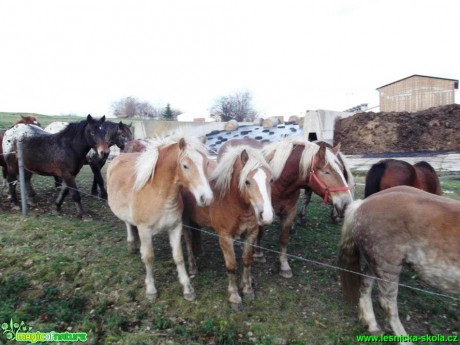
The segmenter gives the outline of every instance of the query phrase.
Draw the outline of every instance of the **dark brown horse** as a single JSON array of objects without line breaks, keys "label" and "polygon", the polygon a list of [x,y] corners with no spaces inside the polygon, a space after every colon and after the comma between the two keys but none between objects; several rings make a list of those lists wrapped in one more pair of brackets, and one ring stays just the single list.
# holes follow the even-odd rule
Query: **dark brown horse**
[{"label": "dark brown horse", "polygon": [[13,208],[19,208],[15,185],[18,174],[17,141],[22,141],[27,192],[33,204],[35,193],[30,182],[31,177],[33,173],[48,176],[54,176],[62,179],[63,183],[60,193],[55,202],[56,210],[59,212],[64,199],[71,188],[72,198],[76,205],[79,217],[83,216],[80,194],[76,185],[75,178],[83,166],[88,152],[92,147],[101,156],[108,156],[109,150],[105,137],[105,131],[100,128],[105,120],[105,116],[96,121],[89,114],[86,120],[70,124],[61,132],[54,134],[50,134],[36,126],[19,124],[6,131],[2,143],[8,170],[7,180],[9,184],[10,198]]},{"label": "dark brown horse", "polygon": [[428,163],[424,161],[419,162],[413,165],[405,161],[393,159],[385,159],[378,162],[371,167],[366,176],[365,189],[365,198],[381,190],[396,186],[403,185],[411,186],[437,195],[441,195],[442,191],[439,179],[433,167]]},{"label": "dark brown horse", "polygon": [[[433,286],[455,294],[460,294],[460,202],[406,186],[397,186],[377,193],[364,200],[357,200],[348,207],[345,216],[338,258],[339,264],[346,271],[342,271],[342,285],[346,299],[351,302],[355,302],[359,299],[359,317],[367,325],[369,333],[376,334],[383,332],[376,320],[372,305],[371,292],[376,277],[379,290],[379,300],[392,329],[396,335],[408,335],[399,320],[397,301],[399,277],[404,264],[410,265],[422,280]],[[364,264],[363,276],[350,272],[360,272]]]},{"label": "dark brown horse", "polygon": [[[3,180],[6,185],[7,169],[7,167],[6,162],[4,158],[3,151],[3,145],[1,145],[2,141],[3,141],[3,137],[6,131],[6,129],[2,130],[0,130],[0,165],[2,168]],[[27,116],[20,115],[21,118],[14,124],[32,124],[40,127],[41,126],[36,117],[31,115]]]}]

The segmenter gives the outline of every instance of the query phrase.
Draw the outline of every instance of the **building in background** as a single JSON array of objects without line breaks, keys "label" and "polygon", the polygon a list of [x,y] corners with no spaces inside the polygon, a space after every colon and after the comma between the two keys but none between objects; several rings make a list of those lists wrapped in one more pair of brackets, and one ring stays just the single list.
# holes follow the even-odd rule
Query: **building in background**
[{"label": "building in background", "polygon": [[455,104],[455,90],[458,89],[458,80],[418,75],[413,75],[408,77],[377,88],[379,92],[380,108],[380,112],[403,112],[401,111],[414,112],[424,110],[432,107],[451,104]]}]

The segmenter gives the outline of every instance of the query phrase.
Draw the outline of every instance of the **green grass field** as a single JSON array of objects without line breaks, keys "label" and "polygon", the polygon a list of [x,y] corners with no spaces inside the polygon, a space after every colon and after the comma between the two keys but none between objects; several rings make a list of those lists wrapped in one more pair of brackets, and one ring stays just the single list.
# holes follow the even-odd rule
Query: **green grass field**
[{"label": "green grass field", "polygon": [[[358,320],[356,307],[345,305],[342,301],[337,271],[311,262],[335,264],[340,227],[329,222],[329,210],[316,195],[308,211],[308,223],[306,228],[297,227],[298,233],[291,239],[289,253],[297,257],[289,259],[295,276],[287,281],[278,275],[277,254],[266,251],[267,263],[253,265],[256,299],[246,304],[242,313],[233,312],[227,302],[227,279],[222,255],[216,237],[203,234],[203,255],[197,259],[200,272],[192,281],[198,297],[194,302],[185,302],[176,274],[167,237],[162,234],[154,238],[155,260],[154,274],[159,295],[154,304],[144,298],[144,267],[138,254],[130,254],[126,247],[125,226],[113,216],[106,203],[87,194],[83,194],[83,205],[92,217],[91,221],[81,221],[75,217],[75,207],[69,199],[64,205],[62,215],[52,215],[52,204],[55,194],[51,178],[34,176],[33,181],[39,195],[38,207],[30,210],[29,218],[25,219],[17,212],[9,210],[6,192],[2,193],[0,207],[0,323],[9,322],[11,318],[16,322],[24,321],[33,331],[88,332],[89,344],[356,344],[356,335],[365,334],[365,330]],[[400,288],[399,304],[401,318],[409,334],[454,334],[460,332],[459,304],[450,300],[407,289]],[[449,196],[460,200],[460,175],[445,174],[440,177]],[[269,228],[262,245],[266,248],[277,251],[277,223]],[[82,193],[89,193],[91,178],[90,171],[86,166],[77,178]],[[415,279],[412,271],[406,270],[401,278],[403,283],[421,288],[429,288]],[[376,306],[377,318],[388,329],[380,309]],[[357,185],[358,195],[362,192],[362,185]],[[362,182],[364,176],[357,176],[357,183]]]},{"label": "green grass field", "polygon": [[[32,327],[32,331],[88,332],[88,344],[352,344],[356,344],[356,335],[367,334],[358,319],[357,307],[343,304],[337,271],[320,264],[335,265],[341,225],[332,224],[329,219],[329,208],[315,195],[308,209],[307,227],[297,226],[297,234],[290,240],[289,253],[294,256],[289,260],[295,276],[287,280],[278,275],[278,255],[266,250],[267,264],[253,264],[256,297],[254,301],[244,303],[244,312],[233,312],[227,301],[227,280],[222,254],[215,236],[203,234],[203,254],[198,259],[199,274],[191,280],[198,296],[194,302],[188,302],[183,299],[167,236],[163,234],[154,237],[155,259],[154,273],[159,298],[153,303],[145,299],[145,271],[139,255],[127,251],[125,225],[112,214],[104,201],[89,195],[92,176],[89,168],[84,166],[76,181],[82,192],[82,204],[91,216],[91,221],[81,221],[75,217],[77,211],[69,197],[63,206],[63,215],[54,215],[51,208],[56,195],[52,178],[33,176],[33,182],[38,194],[38,207],[30,209],[28,218],[24,219],[19,212],[10,210],[5,189],[0,193],[0,324],[21,321]],[[460,309],[459,302],[400,287],[399,309],[402,322],[409,334],[460,334]],[[460,200],[460,175],[444,173],[440,177],[447,197]],[[276,221],[268,230],[262,244],[268,250],[278,251],[278,225]],[[408,269],[403,272],[402,283],[424,289],[433,289],[417,280],[413,272]],[[0,115],[0,126],[8,127],[15,122],[15,115]],[[373,294],[378,321],[391,334]],[[38,116],[42,125],[69,118]],[[362,196],[364,175],[357,175],[357,198]],[[0,333],[0,344],[9,344],[4,334]],[[237,256],[242,254],[237,245]]]}]

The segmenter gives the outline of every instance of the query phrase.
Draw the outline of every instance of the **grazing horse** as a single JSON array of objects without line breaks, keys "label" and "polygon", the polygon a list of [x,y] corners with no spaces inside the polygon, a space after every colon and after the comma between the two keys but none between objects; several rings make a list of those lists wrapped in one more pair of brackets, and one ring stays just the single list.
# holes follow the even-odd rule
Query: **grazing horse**
[{"label": "grazing horse", "polygon": [[442,195],[442,191],[439,179],[433,167],[428,163],[424,161],[419,162],[413,165],[405,161],[393,159],[385,159],[373,164],[366,176],[365,189],[365,198],[381,190],[400,185],[405,185],[414,187],[438,195]]},{"label": "grazing horse", "polygon": [[[319,144],[325,143],[323,144],[336,155],[338,159],[338,163],[341,169],[347,183],[350,187],[353,195],[354,179],[345,157],[340,151],[340,144],[334,147],[329,144],[325,142],[315,142]],[[301,197],[302,203],[301,210],[298,215],[298,224],[304,226],[306,225],[306,209],[311,200],[313,190],[309,189],[305,189],[304,192],[303,197]],[[333,223],[337,224],[340,220],[337,210],[333,207],[331,207],[331,212],[330,217]],[[293,227],[291,233],[295,231]]]},{"label": "grazing horse", "polygon": [[[319,146],[314,143],[298,139],[287,138],[281,141],[272,143],[264,146],[263,152],[273,171],[275,180],[272,186],[271,198],[275,213],[279,216],[281,225],[280,238],[280,275],[286,278],[292,277],[292,272],[287,259],[287,247],[290,235],[290,230],[297,214],[297,203],[301,189],[311,189],[315,193],[323,198],[325,203],[331,203],[340,216],[352,199],[352,195],[343,174],[337,157],[323,145]],[[258,244],[255,250],[254,259],[261,262],[266,261],[260,247],[260,242],[264,231],[259,231]]]},{"label": "grazing horse", "polygon": [[33,204],[35,193],[30,182],[32,173],[48,176],[54,176],[62,179],[63,183],[60,193],[55,202],[56,209],[59,213],[64,199],[71,189],[73,199],[76,205],[79,217],[83,217],[83,209],[81,205],[81,198],[74,179],[81,169],[88,151],[92,148],[101,156],[108,156],[109,149],[105,139],[105,131],[100,128],[105,120],[105,116],[96,121],[89,114],[86,120],[69,124],[65,130],[55,134],[49,134],[37,126],[20,124],[13,127],[6,132],[2,142],[8,169],[8,179],[11,202],[14,208],[19,208],[14,181],[18,176],[17,146],[17,140],[21,140],[23,145],[23,157],[25,170],[26,186],[29,195]]},{"label": "grazing horse", "polygon": [[199,206],[207,206],[213,201],[213,196],[206,173],[207,158],[204,145],[197,139],[178,135],[174,137],[159,138],[151,142],[147,150],[142,153],[127,153],[114,158],[109,165],[107,175],[108,203],[113,213],[126,224],[128,247],[133,250],[140,243],[140,253],[146,268],[146,297],[153,300],[157,297],[152,270],[154,258],[152,236],[161,232],[168,232],[174,260],[176,264],[180,283],[183,285],[183,295],[186,300],[195,300],[195,293],[185,268],[181,242],[183,205],[181,193],[182,188],[189,190]]},{"label": "grazing horse", "polygon": [[[102,125],[102,128],[105,132],[105,140],[109,147],[115,145],[123,150],[128,142],[132,140],[131,124],[127,125],[121,122],[117,123],[109,121],[105,121]],[[104,180],[102,176],[101,171],[106,162],[108,156],[99,156],[95,150],[91,149],[87,154],[85,164],[89,165],[93,173],[93,180],[91,192],[92,195],[98,195],[98,187],[100,192],[99,196],[104,199],[107,199],[107,193],[104,184]],[[50,133],[57,133],[66,128],[69,123],[67,122],[54,122],[43,129]],[[57,178],[56,182],[56,186],[59,186],[61,182]]]},{"label": "grazing horse", "polygon": [[[417,272],[421,279],[433,286],[452,293],[460,293],[460,202],[406,186],[398,186],[380,192],[364,200],[357,200],[348,207],[345,216],[338,258],[339,265],[344,269],[341,274],[344,297],[350,302],[355,302],[359,299],[359,317],[367,326],[370,333],[377,334],[382,332],[376,320],[372,305],[371,291],[376,277],[379,290],[379,301],[395,335],[408,335],[399,320],[397,302],[399,276],[404,264],[408,264]],[[358,275],[351,272],[360,272],[361,263],[364,265],[363,275]]]},{"label": "grazing horse", "polygon": [[[36,117],[31,115],[27,116],[20,115],[21,118],[14,124],[31,124],[35,125],[39,127],[41,126]],[[6,187],[7,167],[6,162],[4,158],[3,151],[3,146],[0,144],[0,165],[2,168],[2,173],[4,184]],[[0,143],[3,141],[4,133],[5,135],[6,130],[0,130]]]},{"label": "grazing horse", "polygon": [[[259,225],[269,225],[273,219],[273,213],[270,195],[270,185],[272,181],[271,169],[260,151],[248,145],[229,147],[221,156],[211,176],[211,187],[216,198],[214,202],[208,207],[198,208],[189,193],[183,193],[184,205],[184,224],[188,225],[213,228],[219,236],[219,242],[225,261],[228,278],[229,301],[233,309],[239,311],[243,308],[236,281],[236,262],[234,248],[234,239],[238,236],[245,236],[243,255],[242,291],[245,299],[254,299],[254,294],[252,283],[251,267],[252,259],[252,247],[257,237]],[[192,252],[187,244],[189,255],[189,265],[195,265],[194,258],[190,259]],[[184,234],[187,243],[187,225]]]}]

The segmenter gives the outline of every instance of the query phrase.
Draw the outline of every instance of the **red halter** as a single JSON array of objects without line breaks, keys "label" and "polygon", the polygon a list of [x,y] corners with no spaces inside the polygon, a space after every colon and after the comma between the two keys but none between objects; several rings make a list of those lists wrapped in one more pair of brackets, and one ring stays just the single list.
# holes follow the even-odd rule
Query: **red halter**
[{"label": "red halter", "polygon": [[351,190],[351,188],[347,186],[330,188],[323,183],[318,177],[315,172],[316,164],[315,156],[314,156],[310,167],[309,176],[309,185],[311,185],[313,179],[317,184],[318,184],[321,189],[322,192],[324,192],[324,197],[323,199],[324,203],[328,203],[330,193],[343,191],[347,191]]}]

